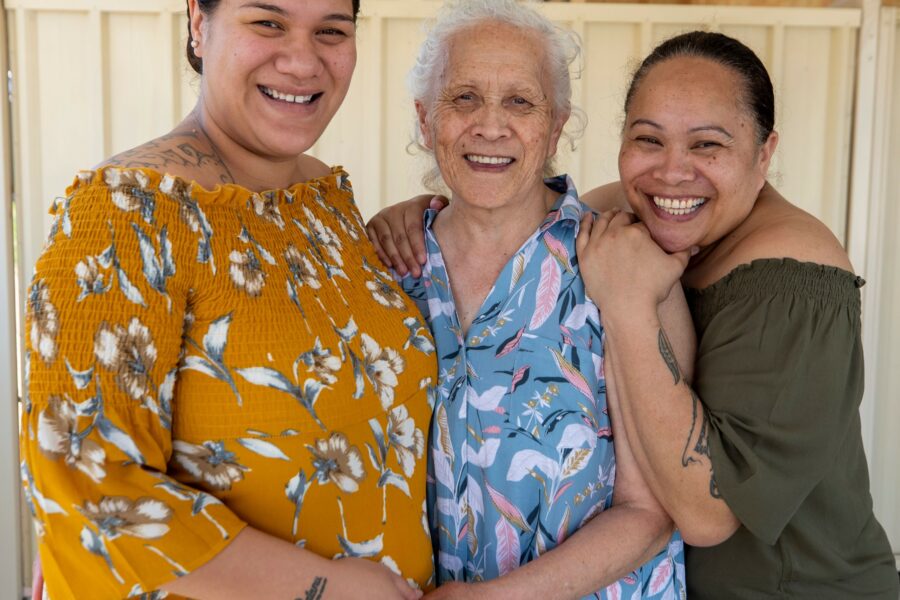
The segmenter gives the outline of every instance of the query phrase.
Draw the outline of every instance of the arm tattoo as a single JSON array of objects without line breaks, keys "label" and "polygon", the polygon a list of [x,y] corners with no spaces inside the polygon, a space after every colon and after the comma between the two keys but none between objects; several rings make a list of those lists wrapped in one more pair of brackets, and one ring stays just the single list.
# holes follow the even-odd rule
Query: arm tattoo
[{"label": "arm tattoo", "polygon": [[304,596],[296,598],[295,600],[319,600],[323,597],[327,582],[327,578],[315,577],[310,589],[306,590]]},{"label": "arm tattoo", "polygon": [[674,353],[671,345],[665,333],[661,327],[658,334],[658,345],[660,354],[671,372],[674,380],[674,384],[677,385],[681,379],[681,373]]},{"label": "arm tattoo", "polygon": [[710,466],[710,494],[713,498],[722,499],[718,488],[710,457],[709,434],[710,428],[707,410],[702,404],[696,393],[691,388],[692,406],[692,422],[690,432],[685,444],[682,456],[682,466],[687,467],[693,464],[702,464],[706,461]]}]

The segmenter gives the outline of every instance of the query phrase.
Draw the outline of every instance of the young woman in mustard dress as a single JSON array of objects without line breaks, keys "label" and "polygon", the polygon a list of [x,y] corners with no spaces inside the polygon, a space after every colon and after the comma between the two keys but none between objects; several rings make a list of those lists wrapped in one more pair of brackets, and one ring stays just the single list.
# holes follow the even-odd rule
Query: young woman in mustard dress
[{"label": "young woman in mustard dress", "polygon": [[34,515],[47,590],[52,599],[160,597],[167,592],[198,598],[349,597],[416,598],[432,584],[431,547],[424,518],[425,478],[424,443],[431,411],[429,394],[435,378],[434,347],[420,315],[381,268],[366,238],[346,172],[303,154],[320,135],[344,99],[355,63],[356,0],[269,0],[264,4],[225,0],[189,0],[189,55],[201,78],[200,98],[193,112],[171,132],[79,174],[53,210],[55,222],[28,293],[27,341],[28,393],[22,417],[21,449],[24,489]]}]

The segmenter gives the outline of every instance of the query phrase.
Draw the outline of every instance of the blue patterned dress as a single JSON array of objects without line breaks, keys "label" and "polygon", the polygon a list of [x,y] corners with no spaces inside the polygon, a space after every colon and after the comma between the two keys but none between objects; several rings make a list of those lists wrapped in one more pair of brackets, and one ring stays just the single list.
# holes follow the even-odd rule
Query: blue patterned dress
[{"label": "blue patterned dress", "polygon": [[[584,207],[570,179],[561,176],[547,181],[547,185],[561,194],[547,217],[501,272],[464,340],[439,246],[431,229],[436,212],[426,213],[425,233],[428,259],[420,278],[406,277],[400,282],[430,323],[439,356],[439,383],[431,431],[428,500],[439,583],[452,580],[479,581],[498,577],[554,548],[599,512],[610,507],[615,476],[615,454],[607,410],[600,321],[597,307],[586,297],[575,254],[575,240]],[[683,544],[677,532],[666,549],[637,571],[591,596],[613,600],[637,598],[684,598]]]}]

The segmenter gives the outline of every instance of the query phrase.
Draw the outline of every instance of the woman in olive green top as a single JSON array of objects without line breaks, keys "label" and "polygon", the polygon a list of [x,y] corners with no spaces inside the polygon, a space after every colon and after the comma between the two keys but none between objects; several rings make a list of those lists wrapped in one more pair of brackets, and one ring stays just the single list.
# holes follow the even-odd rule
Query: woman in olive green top
[{"label": "woman in olive green top", "polygon": [[[854,275],[845,251],[822,223],[785,200],[764,180],[776,142],[773,90],[766,70],[754,53],[738,41],[720,34],[693,31],[660,44],[637,70],[626,98],[626,116],[619,162],[621,182],[581,196],[599,210],[623,203],[622,190],[639,221],[627,213],[612,212],[582,224],[579,247],[583,278],[600,309],[607,340],[606,384],[615,386],[626,431],[646,480],[680,529],[687,545],[686,570],[689,599],[898,599],[898,576],[887,538],[873,514],[858,411],[863,388],[859,279]],[[420,198],[382,214],[368,225],[380,255],[400,271],[419,269],[415,256],[422,251],[420,215],[428,198]],[[680,279],[686,290],[699,341],[693,382],[685,382],[657,318],[657,304]]]},{"label": "woman in olive green top", "polygon": [[[622,188],[639,222],[626,213],[604,214],[581,236],[579,249],[585,281],[600,309],[607,336],[606,381],[617,389],[625,428],[648,483],[676,522],[687,544],[686,571],[689,598],[878,598],[898,600],[898,576],[885,533],[873,515],[858,410],[863,388],[859,279],[854,275],[845,251],[822,223],[785,200],[764,181],[776,145],[772,85],[760,60],[743,44],[719,33],[691,32],[661,43],[638,68],[626,97],[626,115],[619,161]],[[693,383],[683,380],[656,315],[656,305],[679,280],[685,286],[699,341]]]}]

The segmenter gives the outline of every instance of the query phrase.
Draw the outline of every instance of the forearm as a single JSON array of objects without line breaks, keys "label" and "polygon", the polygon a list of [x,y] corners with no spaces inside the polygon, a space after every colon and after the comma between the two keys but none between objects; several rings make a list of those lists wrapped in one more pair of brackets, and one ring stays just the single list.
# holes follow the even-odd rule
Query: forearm
[{"label": "forearm", "polygon": [[334,562],[292,544],[246,526],[225,549],[205,564],[189,574],[165,584],[162,589],[168,592],[203,600],[207,598],[221,600],[238,599],[255,597],[266,598],[311,598],[318,599],[331,597],[329,585],[333,576]]},{"label": "forearm", "polygon": [[738,526],[738,521],[719,494],[709,455],[709,421],[703,404],[690,387],[675,359],[676,353],[664,331],[654,309],[637,310],[632,307],[621,319],[608,312],[603,318],[607,337],[607,369],[611,370],[620,399],[623,424],[631,441],[635,457],[649,486],[684,535],[686,542],[696,545],[710,545],[726,540]]},{"label": "forearm", "polygon": [[672,521],[660,510],[626,502],[615,505],[600,513],[557,547],[502,577],[486,583],[485,597],[510,598],[527,597],[555,599],[579,598],[605,588],[633,571],[654,557],[667,543],[673,531]]}]

